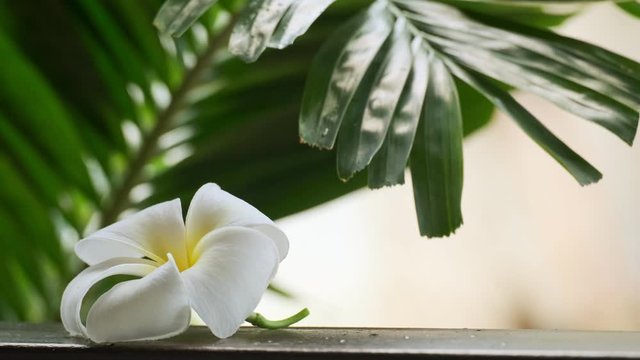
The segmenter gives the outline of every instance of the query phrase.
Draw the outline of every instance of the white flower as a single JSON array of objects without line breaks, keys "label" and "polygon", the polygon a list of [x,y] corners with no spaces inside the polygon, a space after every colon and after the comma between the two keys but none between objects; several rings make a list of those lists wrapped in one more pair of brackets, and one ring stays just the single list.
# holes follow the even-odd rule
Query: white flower
[{"label": "white flower", "polygon": [[[62,321],[69,334],[87,337],[96,342],[108,342],[157,339],[175,336],[189,327],[192,308],[217,337],[224,338],[233,335],[243,322],[253,311],[288,250],[288,238],[269,218],[247,203],[222,190],[216,184],[206,184],[197,191],[189,207],[185,223],[179,199],[154,205],[92,234],[78,243],[75,249],[77,256],[90,266],[69,283],[62,297],[61,310]],[[114,275],[133,275],[141,278],[119,283],[98,298],[90,308],[84,326],[80,313],[83,299],[92,286],[104,279]]]}]

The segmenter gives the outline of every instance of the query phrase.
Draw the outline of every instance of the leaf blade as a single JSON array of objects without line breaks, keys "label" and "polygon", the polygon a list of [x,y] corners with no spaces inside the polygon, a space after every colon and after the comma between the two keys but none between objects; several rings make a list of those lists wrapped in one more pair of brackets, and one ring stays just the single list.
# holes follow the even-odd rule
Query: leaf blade
[{"label": "leaf blade", "polygon": [[314,60],[308,76],[304,92],[299,123],[301,141],[322,148],[331,149],[335,142],[340,125],[347,107],[361,80],[367,68],[390,33],[392,28],[392,20],[390,15],[384,11],[383,3],[376,3],[365,12],[353,19],[337,30],[330,41],[320,49]]},{"label": "leaf blade", "polygon": [[338,176],[343,180],[349,180],[356,172],[365,168],[382,145],[411,68],[412,58],[408,32],[403,21],[397,21],[392,33],[383,45],[364,75],[346,110],[341,126],[338,139],[337,154],[338,160],[337,164]]},{"label": "leaf blade", "polygon": [[[640,81],[636,72],[634,76],[628,76],[630,68],[637,69],[640,65],[597,47],[559,36],[552,33],[518,24],[509,24],[502,27],[493,25],[494,20],[491,16],[491,26],[473,20],[448,5],[410,0],[393,0],[400,6],[402,14],[407,16],[417,27],[428,42],[456,62],[508,84],[534,93],[577,115],[601,125],[629,144],[633,142],[638,124],[638,113],[634,108],[640,107]],[[600,74],[595,79],[593,73]],[[495,21],[500,24],[500,18]]]},{"label": "leaf blade", "polygon": [[571,149],[553,134],[537,119],[523,107],[510,95],[505,91],[492,84],[478,75],[468,70],[465,70],[453,64],[449,64],[455,75],[487,97],[497,107],[509,115],[524,131],[562,166],[582,185],[586,185],[597,182],[602,178],[602,174],[595,168]]},{"label": "leaf blade", "polygon": [[413,58],[412,68],[404,88],[403,92],[400,96],[395,112],[384,142],[381,148],[373,158],[368,170],[368,185],[372,188],[379,188],[404,183],[404,173],[414,140],[427,88],[429,63],[427,55],[423,48],[422,40],[418,38],[411,43]]},{"label": "leaf blade", "polygon": [[429,82],[422,113],[410,161],[410,166],[418,221],[421,234],[431,237],[440,237],[450,235],[463,224],[461,208],[461,202],[463,182],[463,161],[462,142],[463,134],[461,113],[458,96],[454,80],[443,62],[438,58],[432,55],[429,66]]}]

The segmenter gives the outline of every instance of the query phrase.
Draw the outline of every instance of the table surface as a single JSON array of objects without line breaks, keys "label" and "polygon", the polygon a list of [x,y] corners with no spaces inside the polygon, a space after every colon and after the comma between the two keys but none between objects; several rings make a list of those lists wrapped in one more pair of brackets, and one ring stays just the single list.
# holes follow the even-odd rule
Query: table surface
[{"label": "table surface", "polygon": [[424,358],[440,359],[483,358],[527,359],[540,358],[560,359],[579,358],[636,358],[640,359],[640,332],[596,332],[574,331],[523,330],[424,329],[352,328],[294,328],[272,331],[243,326],[234,336],[227,339],[217,339],[205,327],[192,327],[186,333],[171,339],[155,341],[96,345],[87,340],[68,336],[60,324],[48,324],[0,323],[0,359],[140,359],[336,359],[384,358],[389,359]]}]

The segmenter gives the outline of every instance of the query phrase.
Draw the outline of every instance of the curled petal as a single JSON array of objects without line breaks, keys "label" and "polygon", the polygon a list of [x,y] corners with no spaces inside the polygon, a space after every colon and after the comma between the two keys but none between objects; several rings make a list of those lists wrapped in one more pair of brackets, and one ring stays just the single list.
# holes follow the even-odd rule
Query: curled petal
[{"label": "curled petal", "polygon": [[287,255],[289,244],[286,235],[276,227],[273,221],[250,204],[228,193],[215,184],[209,183],[202,186],[195,194],[190,204],[186,219],[187,247],[193,250],[201,238],[213,230],[227,226],[244,226],[253,228],[261,232],[273,241],[278,249],[280,261]]},{"label": "curled petal", "polygon": [[187,266],[186,250],[184,240],[184,223],[182,216],[181,204],[179,198],[149,207],[123,220],[119,221],[88,236],[76,245],[76,253],[85,263],[92,265],[116,257],[147,257],[163,264],[166,253],[172,253],[179,267],[183,268]]},{"label": "curled petal", "polygon": [[261,232],[271,239],[275,244],[278,250],[279,257],[279,261],[282,261],[287,255],[289,248],[289,242],[288,238],[285,233],[276,226],[272,221],[270,224],[262,224],[248,225],[247,227],[257,230]]},{"label": "curled petal", "polygon": [[156,267],[154,262],[142,259],[130,258],[113,258],[89,267],[76,276],[68,285],[63,294],[61,302],[61,319],[66,330],[72,335],[77,336],[82,335],[87,337],[86,327],[82,324],[80,313],[83,299],[92,286],[109,276],[120,275],[144,276],[152,272]]},{"label": "curled petal", "polygon": [[127,281],[118,284],[101,296],[92,306],[87,317],[86,327],[89,338],[96,342],[132,341],[137,340],[150,340],[170,337],[181,333],[189,326],[191,309],[179,271],[171,256],[170,260],[146,276],[140,279]]},{"label": "curled petal", "polygon": [[199,242],[194,251],[195,264],[181,274],[192,306],[200,317],[217,337],[224,338],[233,334],[256,307],[279,263],[278,247],[262,233],[253,229],[241,227],[223,227],[208,234]]}]

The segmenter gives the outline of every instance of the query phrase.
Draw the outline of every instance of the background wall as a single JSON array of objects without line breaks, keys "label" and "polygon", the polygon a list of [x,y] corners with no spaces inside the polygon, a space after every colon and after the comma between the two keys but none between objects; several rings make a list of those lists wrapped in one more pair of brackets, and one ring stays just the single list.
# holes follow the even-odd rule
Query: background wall
[{"label": "background wall", "polygon": [[[521,94],[518,98],[553,131],[603,172],[605,178],[598,184],[582,188],[554,161],[527,137],[509,118],[499,114],[491,125],[468,138],[465,143],[465,184],[463,206],[465,225],[450,239],[429,240],[419,237],[410,185],[377,191],[362,190],[330,203],[279,221],[292,240],[290,254],[281,267],[276,283],[297,295],[294,301],[269,295],[258,309],[273,317],[290,314],[300,306],[308,306],[313,313],[302,325],[420,327],[619,329],[640,329],[640,145],[630,148],[599,127],[574,117],[533,96]],[[562,33],[590,41],[635,59],[640,59],[640,24],[610,5],[597,5],[559,29]]]}]

